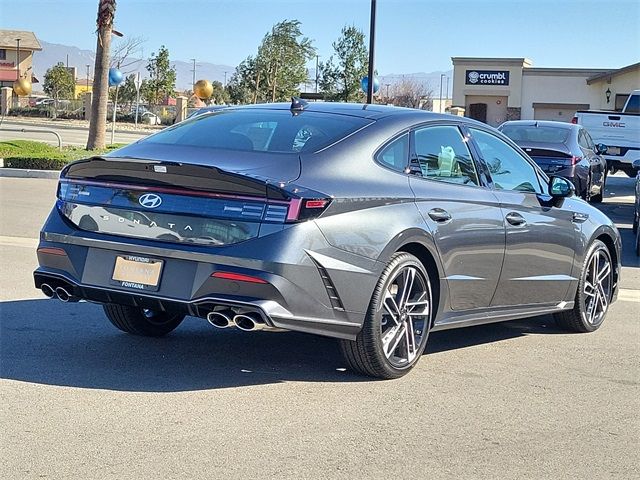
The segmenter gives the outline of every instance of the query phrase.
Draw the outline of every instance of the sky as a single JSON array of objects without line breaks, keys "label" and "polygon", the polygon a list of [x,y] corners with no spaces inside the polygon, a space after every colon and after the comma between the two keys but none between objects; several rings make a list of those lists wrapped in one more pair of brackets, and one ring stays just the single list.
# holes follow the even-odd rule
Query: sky
[{"label": "sky", "polygon": [[[619,68],[640,61],[640,0],[377,0],[375,62],[376,70],[384,75],[451,70],[451,56],[472,57],[527,57],[538,67]],[[371,0],[198,0],[117,0],[115,28],[126,35],[145,37],[144,56],[165,44],[173,60],[190,60],[235,66],[247,56],[254,54],[264,34],[276,23],[285,19],[301,20],[303,34],[313,40],[321,62],[332,54],[332,45],[345,25],[355,25],[368,35]],[[41,40],[95,50],[95,22],[98,0],[0,0],[0,28],[34,31]]]}]

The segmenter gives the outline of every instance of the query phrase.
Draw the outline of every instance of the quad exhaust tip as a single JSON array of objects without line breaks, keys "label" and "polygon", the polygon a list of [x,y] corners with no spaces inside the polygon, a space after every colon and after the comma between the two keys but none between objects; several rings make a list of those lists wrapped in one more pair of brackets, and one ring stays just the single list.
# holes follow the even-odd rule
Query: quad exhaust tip
[{"label": "quad exhaust tip", "polygon": [[55,298],[56,296],[55,290],[48,284],[45,283],[41,285],[41,290],[45,296],[51,299]]},{"label": "quad exhaust tip", "polygon": [[55,293],[59,299],[63,302],[71,302],[76,301],[75,297],[68,291],[63,287],[58,287],[55,289]]},{"label": "quad exhaust tip", "polygon": [[264,321],[260,315],[256,313],[247,313],[243,314],[239,314],[234,317],[233,321],[237,327],[241,330],[250,332],[254,331],[258,331],[264,329],[265,325]]},{"label": "quad exhaust tip", "polygon": [[214,327],[223,329],[235,326],[233,318],[234,314],[232,310],[228,309],[214,312],[210,312],[207,316],[207,321]]}]

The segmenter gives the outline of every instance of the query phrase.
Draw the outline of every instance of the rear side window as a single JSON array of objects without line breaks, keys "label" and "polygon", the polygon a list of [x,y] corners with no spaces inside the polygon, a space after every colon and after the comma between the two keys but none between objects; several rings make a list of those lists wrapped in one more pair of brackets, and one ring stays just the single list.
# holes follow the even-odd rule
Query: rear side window
[{"label": "rear side window", "polygon": [[414,132],[416,157],[411,161],[418,164],[422,177],[435,180],[451,183],[479,186],[478,176],[469,150],[459,129],[454,126],[435,126],[419,129]]},{"label": "rear side window", "polygon": [[630,96],[626,105],[625,113],[640,113],[640,95],[636,94],[634,94]]},{"label": "rear side window", "polygon": [[231,109],[207,115],[200,115],[165,130],[142,141],[143,142],[243,151],[278,152],[282,153],[313,152],[332,144],[372,122],[363,118],[315,112],[303,112],[295,116],[288,110],[249,109],[244,111]]}]

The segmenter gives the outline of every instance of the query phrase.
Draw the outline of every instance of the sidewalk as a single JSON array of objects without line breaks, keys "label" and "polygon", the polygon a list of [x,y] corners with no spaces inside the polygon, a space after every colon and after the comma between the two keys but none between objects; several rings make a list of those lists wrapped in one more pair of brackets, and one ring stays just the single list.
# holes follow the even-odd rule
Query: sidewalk
[{"label": "sidewalk", "polygon": [[[46,128],[67,129],[83,130],[89,128],[89,122],[84,120],[52,119],[33,117],[21,117],[4,117],[0,123],[0,128],[4,125],[12,125],[42,127]],[[153,125],[138,124],[137,130],[133,124],[125,123],[116,123],[116,127],[115,132],[120,133],[151,133],[165,128],[165,126],[159,125]],[[106,132],[111,132],[111,123],[107,122]]]}]

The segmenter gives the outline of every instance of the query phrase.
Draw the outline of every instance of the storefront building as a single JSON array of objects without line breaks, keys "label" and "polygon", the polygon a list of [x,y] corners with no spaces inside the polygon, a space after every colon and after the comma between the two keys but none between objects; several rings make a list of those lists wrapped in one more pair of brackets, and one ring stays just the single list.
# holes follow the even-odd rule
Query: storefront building
[{"label": "storefront building", "polygon": [[[12,87],[14,82],[18,79],[18,71],[21,78],[28,78],[30,82],[37,83],[37,79],[32,75],[33,52],[42,50],[41,46],[33,32],[13,30],[0,30],[0,87]],[[20,49],[18,60],[18,44]]]},{"label": "storefront building", "polygon": [[620,110],[629,94],[635,89],[640,89],[640,63],[613,70],[607,69],[535,68],[530,60],[525,58],[481,58],[453,57],[453,106],[463,108],[466,116],[497,126],[507,120],[528,119],[570,121],[577,110],[595,109]]}]

